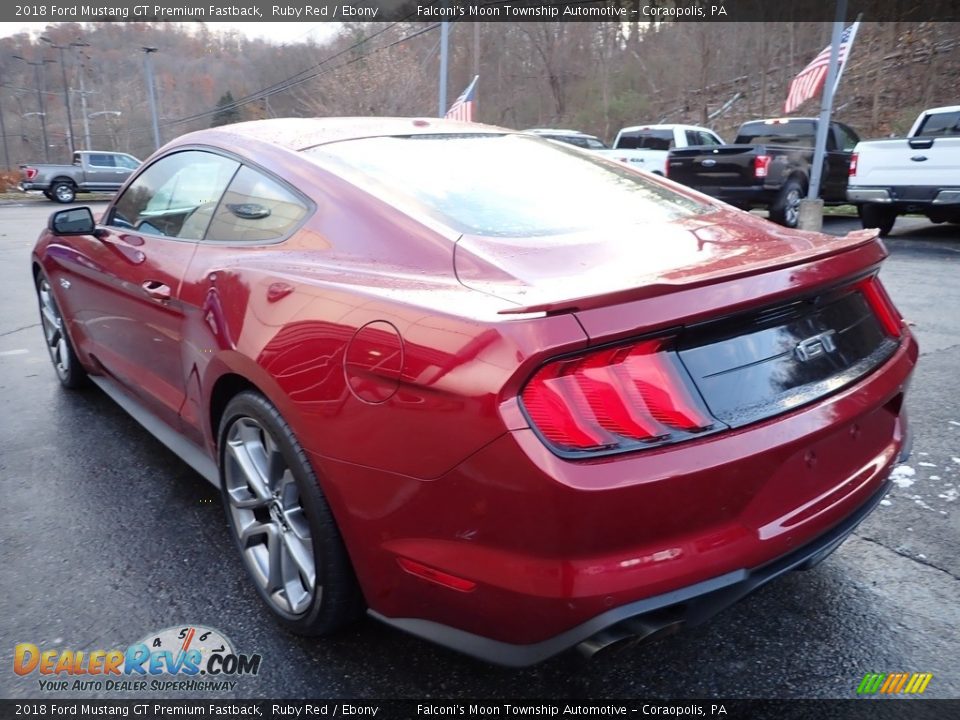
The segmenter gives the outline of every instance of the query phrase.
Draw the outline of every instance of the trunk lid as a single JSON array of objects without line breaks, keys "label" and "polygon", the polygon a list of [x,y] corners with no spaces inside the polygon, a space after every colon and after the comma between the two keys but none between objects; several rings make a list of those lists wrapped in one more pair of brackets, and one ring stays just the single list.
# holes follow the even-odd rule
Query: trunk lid
[{"label": "trunk lid", "polygon": [[821,234],[789,230],[743,212],[723,210],[668,223],[654,223],[560,236],[515,238],[463,235],[455,246],[454,265],[458,280],[466,286],[512,303],[515,308],[505,308],[504,313],[577,311],[655,296],[805,263],[818,258],[834,255],[874,241],[877,232],[871,230],[857,231],[840,238]]}]

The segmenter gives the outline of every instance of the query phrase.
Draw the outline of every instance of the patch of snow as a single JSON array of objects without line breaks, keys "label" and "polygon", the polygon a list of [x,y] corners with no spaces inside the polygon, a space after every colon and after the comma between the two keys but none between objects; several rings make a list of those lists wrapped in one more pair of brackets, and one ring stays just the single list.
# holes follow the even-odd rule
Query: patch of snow
[{"label": "patch of snow", "polygon": [[960,422],[955,421],[950,419],[949,424],[955,426],[960,427]]},{"label": "patch of snow", "polygon": [[953,462],[959,465],[960,465],[960,457],[955,457],[955,456],[951,458]]},{"label": "patch of snow", "polygon": [[906,465],[902,465],[895,468],[890,475],[891,479],[899,488],[904,489],[913,485],[915,481],[912,478],[916,473],[914,469]]},{"label": "patch of snow", "polygon": [[936,475],[932,475],[928,478],[931,480],[940,480],[941,478],[941,477]]},{"label": "patch of snow", "polygon": [[932,463],[926,462],[919,462],[919,465],[923,467],[933,467],[933,468],[937,467],[937,465]]},{"label": "patch of snow", "polygon": [[891,501],[886,499],[882,499],[879,503],[883,506],[891,506],[892,502]]},{"label": "patch of snow", "polygon": [[945,491],[937,496],[949,502],[954,502],[960,498],[960,491],[954,488]]}]

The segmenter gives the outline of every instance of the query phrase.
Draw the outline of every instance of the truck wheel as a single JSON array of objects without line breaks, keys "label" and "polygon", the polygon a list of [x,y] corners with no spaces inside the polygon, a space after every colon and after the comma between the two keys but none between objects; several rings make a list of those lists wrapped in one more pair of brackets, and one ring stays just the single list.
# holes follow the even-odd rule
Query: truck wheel
[{"label": "truck wheel", "polygon": [[76,193],[74,187],[71,183],[62,181],[54,183],[50,191],[51,194],[56,202],[66,204],[74,202]]},{"label": "truck wheel", "polygon": [[779,224],[789,228],[796,228],[798,224],[800,203],[803,198],[805,190],[803,183],[792,177],[783,186],[774,204],[770,207],[769,214],[770,219]]},{"label": "truck wheel", "polygon": [[863,204],[861,214],[862,228],[879,228],[881,236],[887,236],[891,231],[897,216],[896,212],[893,208],[880,206],[873,204]]}]

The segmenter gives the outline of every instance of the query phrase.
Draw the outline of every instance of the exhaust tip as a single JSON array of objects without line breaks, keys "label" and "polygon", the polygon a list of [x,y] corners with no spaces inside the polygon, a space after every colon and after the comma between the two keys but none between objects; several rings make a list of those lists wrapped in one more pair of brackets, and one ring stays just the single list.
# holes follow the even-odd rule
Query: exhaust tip
[{"label": "exhaust tip", "polygon": [[599,632],[583,641],[576,646],[578,652],[587,660],[595,659],[601,653],[605,655],[621,651],[629,647],[650,643],[679,631],[686,622],[675,613],[671,613],[669,616],[659,615],[629,618]]}]

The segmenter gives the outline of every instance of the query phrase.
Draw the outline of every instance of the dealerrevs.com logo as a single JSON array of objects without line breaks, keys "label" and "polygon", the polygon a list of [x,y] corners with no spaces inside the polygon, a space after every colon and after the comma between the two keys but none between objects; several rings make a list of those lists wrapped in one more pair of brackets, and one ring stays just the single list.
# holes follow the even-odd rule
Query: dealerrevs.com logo
[{"label": "dealerrevs.com logo", "polygon": [[21,677],[36,676],[41,691],[51,692],[74,691],[141,692],[174,691],[233,691],[237,684],[236,677],[258,675],[262,657],[258,654],[241,654],[236,652],[230,640],[222,632],[196,624],[168,628],[151,634],[123,649],[96,650],[90,651],[40,647],[32,643],[19,643],[14,648],[14,672]]}]

